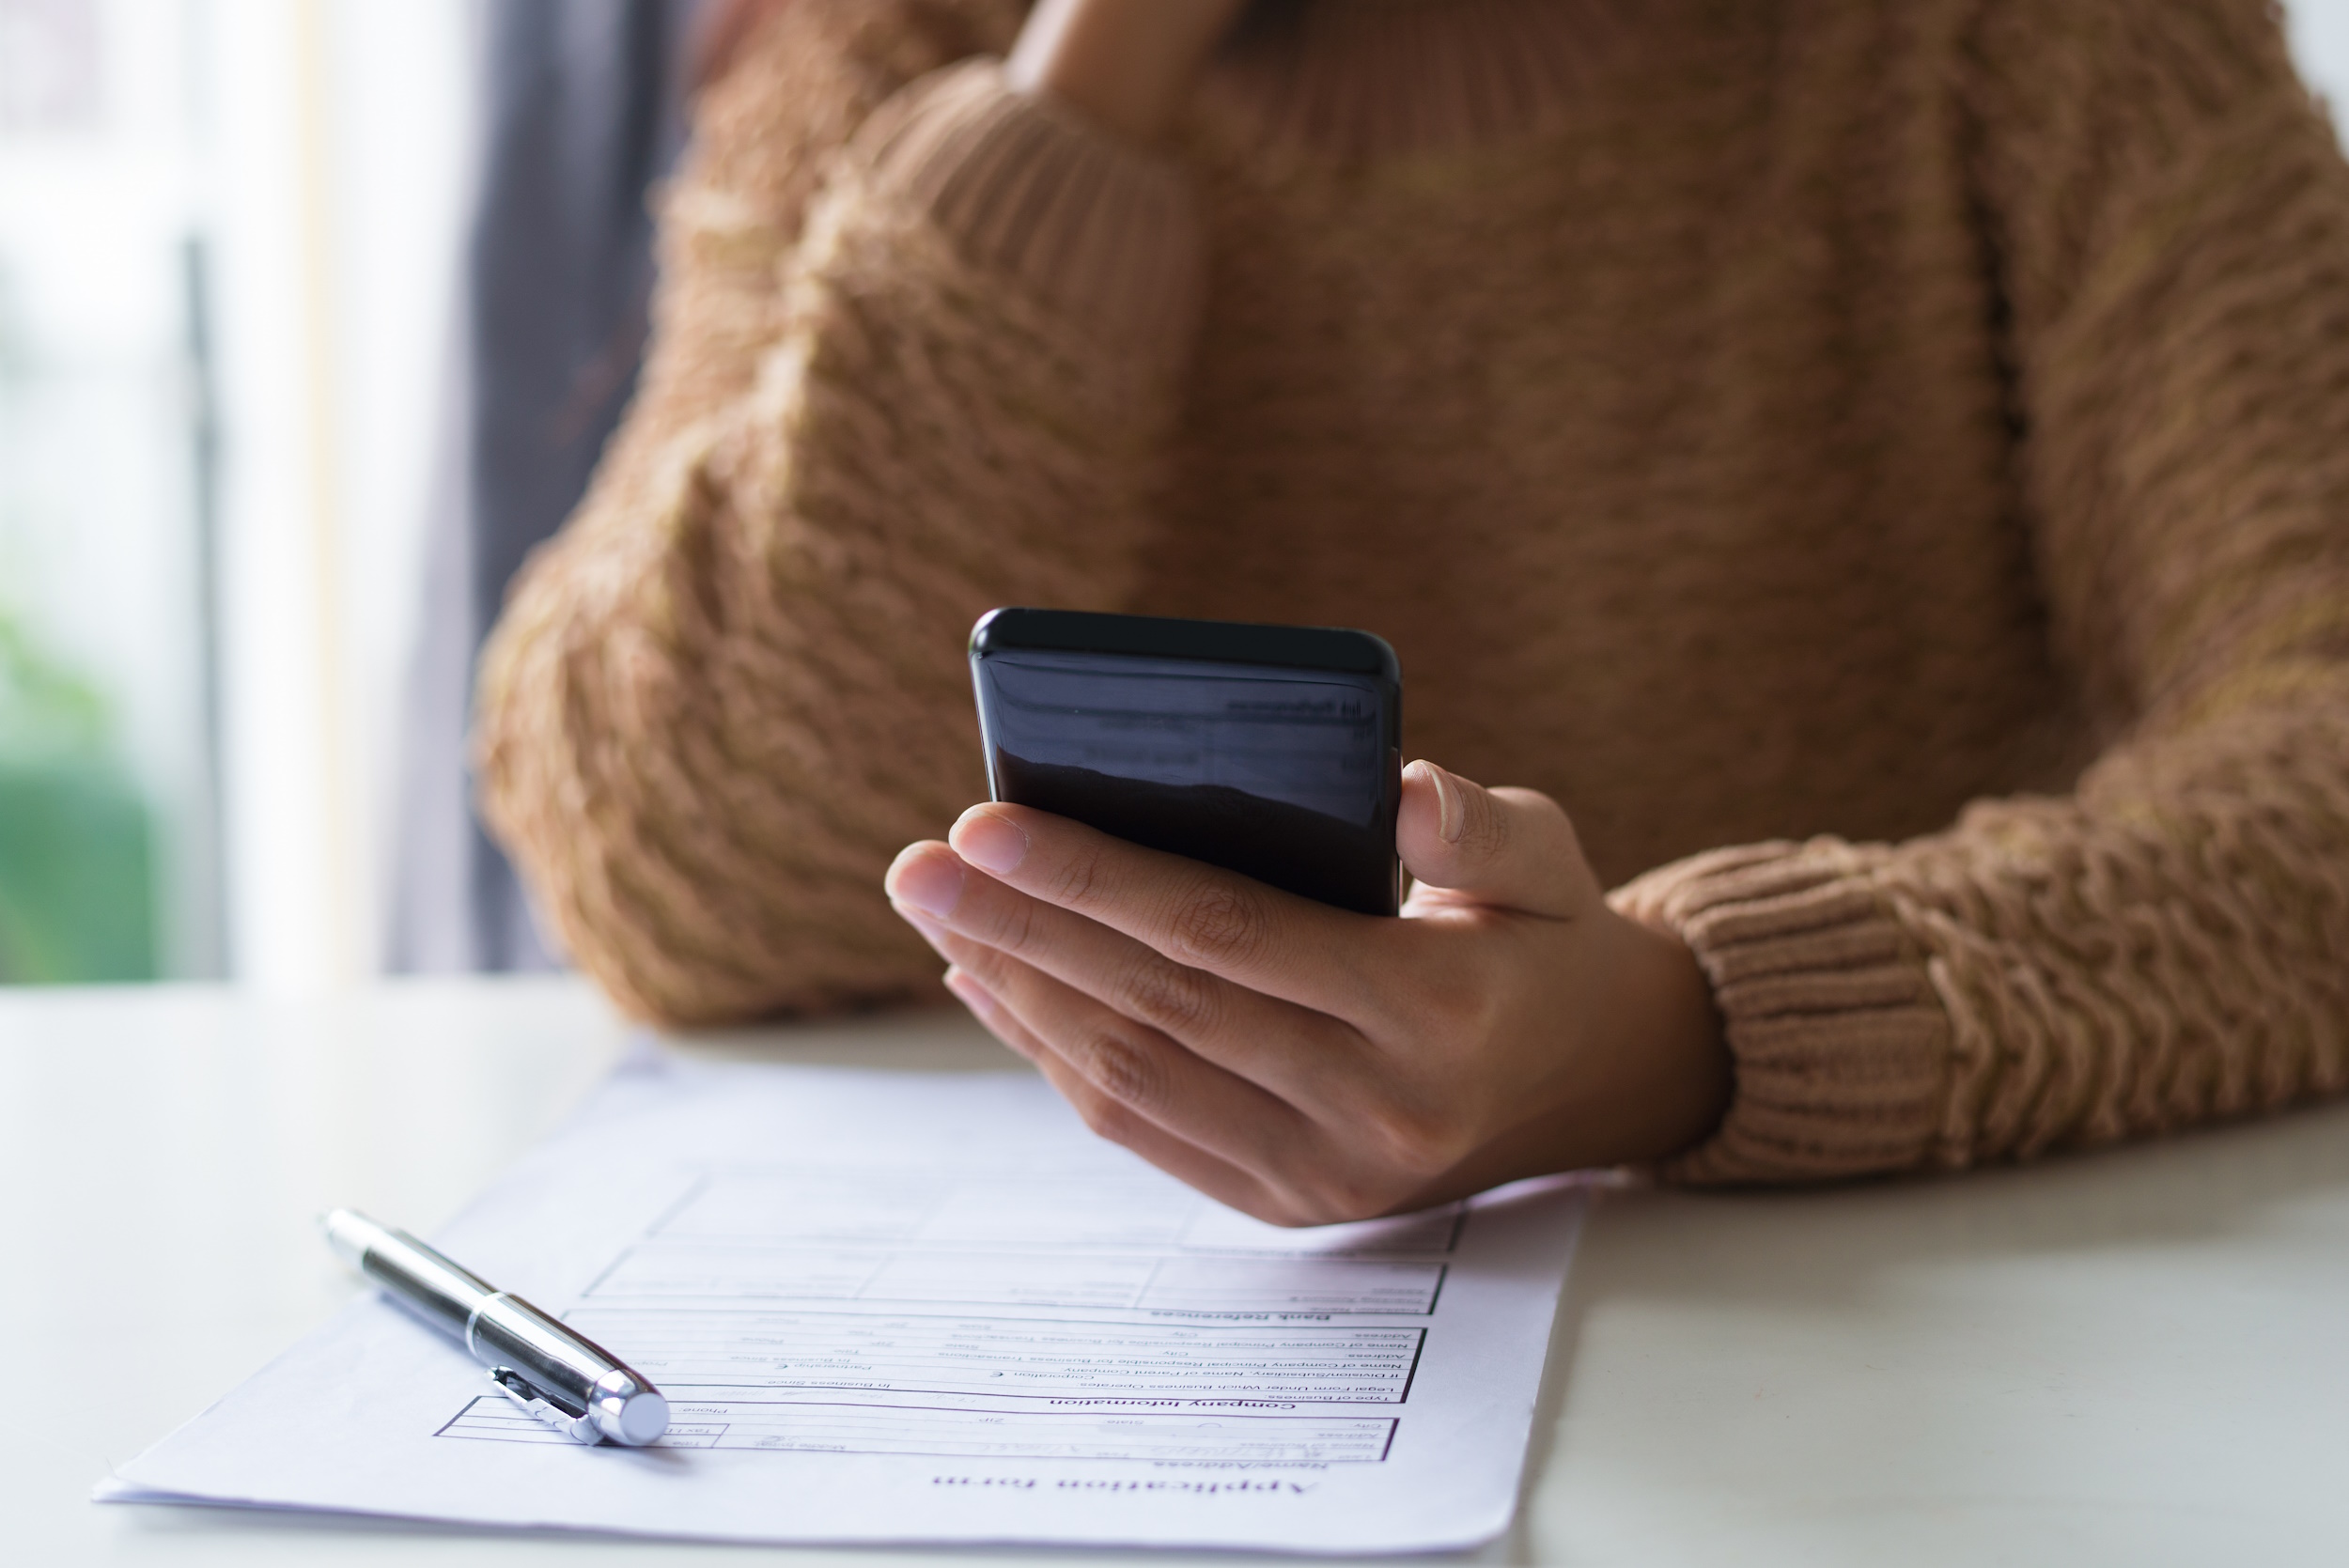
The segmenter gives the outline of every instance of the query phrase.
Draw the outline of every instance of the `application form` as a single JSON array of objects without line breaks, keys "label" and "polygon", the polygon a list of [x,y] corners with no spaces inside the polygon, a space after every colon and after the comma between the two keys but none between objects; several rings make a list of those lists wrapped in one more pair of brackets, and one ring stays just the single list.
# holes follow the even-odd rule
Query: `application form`
[{"label": "application form", "polygon": [[101,1486],[105,1500],[199,1500],[470,1522],[761,1542],[1003,1542],[1251,1547],[1313,1552],[1412,1551],[1472,1545],[1502,1531],[1515,1505],[1550,1330],[1584,1200],[1572,1182],[1533,1183],[1416,1216],[1310,1230],[1281,1230],[1223,1208],[1091,1134],[1040,1079],[1019,1074],[916,1074],[689,1061],[647,1048],[577,1117],[433,1240],[460,1263],[563,1318],[659,1385],[673,1405],[668,1435],[651,1449],[582,1448],[533,1421],[496,1391],[459,1346],[370,1296]]}]

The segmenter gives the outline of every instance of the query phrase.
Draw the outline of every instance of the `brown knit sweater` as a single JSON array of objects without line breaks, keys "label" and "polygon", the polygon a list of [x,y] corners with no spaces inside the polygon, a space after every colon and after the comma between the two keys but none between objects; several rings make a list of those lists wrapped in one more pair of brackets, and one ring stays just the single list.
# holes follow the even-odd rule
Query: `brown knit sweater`
[{"label": "brown knit sweater", "polygon": [[1673,1170],[1686,1180],[1788,1180],[2026,1156],[2264,1110],[2349,1086],[2349,168],[2288,63],[2271,9],[2251,0],[1346,0],[1263,8],[1212,66],[1167,157],[1147,157],[1002,85],[993,63],[1021,20],[1015,0],[796,0],[702,101],[692,159],[665,198],[657,337],[636,404],[579,517],[521,580],[482,668],[478,751],[487,810],[568,949],[631,1011],[695,1022],[935,994],[936,961],[883,904],[883,866],[985,793],[962,643],[978,613],[1005,602],[1362,626],[1392,641],[1408,676],[1408,748],[1482,781],[1539,786],[1568,806],[1618,905],[1679,931],[1713,978],[1737,1071],[1726,1123]]}]

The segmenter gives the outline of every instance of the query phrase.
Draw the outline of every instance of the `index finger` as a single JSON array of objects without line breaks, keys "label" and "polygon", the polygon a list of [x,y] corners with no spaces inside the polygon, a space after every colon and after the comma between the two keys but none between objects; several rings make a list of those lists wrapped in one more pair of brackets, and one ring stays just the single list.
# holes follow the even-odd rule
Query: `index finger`
[{"label": "index finger", "polygon": [[965,862],[1025,893],[1117,930],[1174,960],[1262,993],[1353,1021],[1374,1011],[1373,980],[1389,922],[1320,904],[1204,862],[1138,846],[1061,816],[998,801],[971,808],[955,825],[948,841]]}]

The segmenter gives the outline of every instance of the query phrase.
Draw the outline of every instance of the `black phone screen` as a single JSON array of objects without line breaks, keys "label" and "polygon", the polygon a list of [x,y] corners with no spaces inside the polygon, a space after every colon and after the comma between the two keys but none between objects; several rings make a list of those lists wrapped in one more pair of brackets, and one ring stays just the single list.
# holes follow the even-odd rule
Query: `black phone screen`
[{"label": "black phone screen", "polygon": [[[1392,831],[1399,790],[1399,686],[1386,644],[1361,633],[1019,611],[991,615],[972,636],[972,666],[994,798],[1060,814],[1136,844],[1209,862],[1320,901],[1368,913],[1393,914],[1399,888]],[[1043,645],[1056,641],[1123,644],[1085,647]],[[1250,633],[1303,633],[1287,641]]]}]

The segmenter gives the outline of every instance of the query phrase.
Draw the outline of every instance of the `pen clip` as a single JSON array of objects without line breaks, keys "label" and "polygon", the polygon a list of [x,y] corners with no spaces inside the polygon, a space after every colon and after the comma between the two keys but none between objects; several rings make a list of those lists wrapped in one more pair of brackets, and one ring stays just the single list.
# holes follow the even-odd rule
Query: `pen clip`
[{"label": "pen clip", "polygon": [[537,1389],[510,1368],[500,1366],[487,1369],[489,1378],[506,1397],[527,1413],[570,1439],[589,1446],[601,1442],[602,1436],[583,1410],[572,1411],[553,1396]]}]

